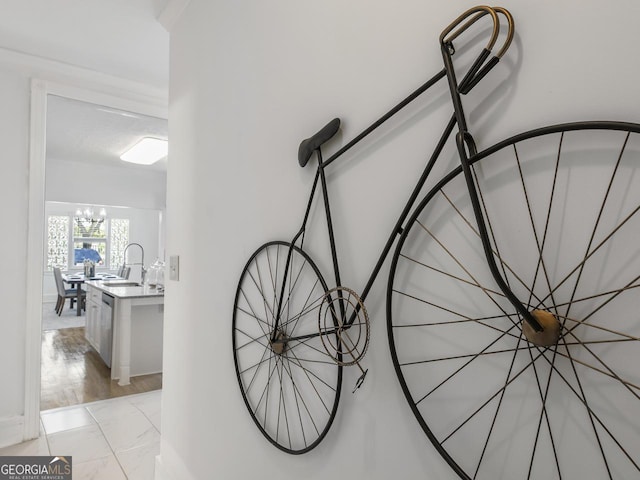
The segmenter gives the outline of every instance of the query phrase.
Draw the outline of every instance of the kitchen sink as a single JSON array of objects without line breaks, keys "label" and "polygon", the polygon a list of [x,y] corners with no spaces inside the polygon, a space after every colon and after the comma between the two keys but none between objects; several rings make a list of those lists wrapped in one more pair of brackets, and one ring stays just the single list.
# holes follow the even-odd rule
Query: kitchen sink
[{"label": "kitchen sink", "polygon": [[112,280],[108,281],[104,281],[102,285],[109,287],[126,287],[139,286],[141,285],[137,282],[128,280]]}]

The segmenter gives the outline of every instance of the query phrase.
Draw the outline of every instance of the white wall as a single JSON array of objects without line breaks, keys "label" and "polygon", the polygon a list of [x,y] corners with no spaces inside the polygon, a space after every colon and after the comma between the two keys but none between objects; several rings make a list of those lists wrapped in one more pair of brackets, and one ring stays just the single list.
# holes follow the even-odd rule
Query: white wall
[{"label": "white wall", "polygon": [[106,165],[98,165],[68,160],[47,158],[46,165],[46,201],[123,206],[142,209],[149,209],[162,210],[166,205],[166,173],[134,166],[130,168]]},{"label": "white wall", "polygon": [[[0,115],[0,136],[2,173],[0,177],[0,197],[3,206],[0,210],[0,221],[3,226],[3,233],[0,237],[0,262],[6,272],[12,272],[0,279],[0,302],[4,307],[0,319],[0,329],[2,340],[0,351],[0,385],[3,385],[0,395],[0,444],[16,432],[7,432],[3,427],[14,424],[12,418],[22,415],[24,408],[24,347],[26,304],[27,217],[28,199],[28,139],[29,117],[29,80],[26,76],[11,71],[0,66],[0,103],[2,107]],[[17,425],[19,434],[21,426]]]},{"label": "white wall", "polygon": [[[385,268],[367,302],[372,322],[372,344],[365,360],[370,376],[355,396],[348,390],[360,373],[352,369],[345,373],[345,388],[336,421],[322,445],[304,456],[290,457],[273,448],[255,428],[242,401],[235,376],[231,346],[231,317],[236,284],[247,257],[265,240],[292,237],[299,225],[314,172],[297,167],[297,144],[335,116],[343,117],[342,133],[326,149],[334,151],[441,67],[437,39],[441,30],[468,6],[466,2],[333,0],[310,2],[287,0],[229,2],[193,0],[172,33],[170,107],[171,155],[181,161],[169,165],[167,255],[180,255],[180,282],[168,282],[165,303],[163,430],[159,478],[243,480],[267,475],[283,479],[366,478],[370,479],[409,478],[446,479],[454,476],[424,437],[405,402],[392,369],[386,339],[384,308]],[[466,107],[480,147],[513,133],[549,123],[587,118],[638,120],[640,63],[636,59],[640,5],[634,0],[623,0],[608,6],[594,0],[540,1],[505,0],[502,4],[513,12],[518,28],[512,49],[491,76],[474,91]],[[344,284],[360,289],[405,198],[406,190],[450,112],[443,90],[413,107],[332,169],[329,176]],[[328,273],[328,252],[321,247],[323,228],[320,215],[314,214],[308,249]]]}]

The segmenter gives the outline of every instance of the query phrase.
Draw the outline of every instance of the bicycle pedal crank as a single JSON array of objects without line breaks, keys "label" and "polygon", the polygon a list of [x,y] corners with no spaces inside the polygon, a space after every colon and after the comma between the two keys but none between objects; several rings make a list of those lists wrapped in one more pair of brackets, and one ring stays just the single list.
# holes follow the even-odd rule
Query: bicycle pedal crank
[{"label": "bicycle pedal crank", "polygon": [[560,336],[561,327],[559,322],[553,314],[547,311],[535,309],[531,313],[544,329],[540,332],[536,332],[527,321],[523,320],[522,323],[522,331],[529,342],[540,347],[549,347],[557,344]]},{"label": "bicycle pedal crank", "polygon": [[318,326],[322,343],[328,355],[339,365],[345,366],[357,364],[367,351],[370,337],[370,331],[369,318],[365,307],[362,301],[354,291],[345,287],[337,287],[325,293],[320,306],[318,317]]},{"label": "bicycle pedal crank", "polygon": [[368,372],[368,369],[364,370],[363,370],[361,366],[360,368],[362,372],[361,376],[357,379],[355,386],[355,387],[352,392],[354,394],[361,387]]}]

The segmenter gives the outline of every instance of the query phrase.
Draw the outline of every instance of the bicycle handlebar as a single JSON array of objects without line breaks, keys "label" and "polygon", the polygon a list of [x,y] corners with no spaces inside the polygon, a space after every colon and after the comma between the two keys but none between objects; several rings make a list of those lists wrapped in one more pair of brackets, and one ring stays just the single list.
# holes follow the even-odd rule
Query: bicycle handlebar
[{"label": "bicycle handlebar", "polygon": [[[479,20],[487,15],[491,16],[493,27],[491,35],[487,45],[482,51],[459,85],[459,92],[466,95],[499,61],[511,45],[515,31],[515,22],[509,11],[502,7],[477,6],[466,11],[450,24],[440,35],[440,43],[443,48],[447,48],[452,45],[452,41],[458,37]],[[487,60],[497,41],[500,31],[500,21],[498,15],[502,15],[506,18],[508,29],[505,40],[497,54],[489,60]]]},{"label": "bicycle handlebar", "polygon": [[507,18],[508,28],[507,36],[503,45],[499,52],[496,55],[496,57],[501,58],[511,45],[515,32],[515,23],[513,17],[510,12],[506,9],[502,7],[493,7],[494,11],[503,15]]},{"label": "bicycle handlebar", "polygon": [[[494,8],[486,6],[477,6],[468,10],[462,14],[449,25],[440,35],[440,43],[443,45],[450,43],[467,29],[481,18],[488,14],[491,15],[493,23],[493,30],[487,46],[485,48],[490,51],[492,50],[497,40],[500,28],[500,23],[496,12]],[[474,16],[461,26],[452,34],[450,33],[465,20],[472,15]],[[452,35],[448,38],[446,37],[450,34]]]}]

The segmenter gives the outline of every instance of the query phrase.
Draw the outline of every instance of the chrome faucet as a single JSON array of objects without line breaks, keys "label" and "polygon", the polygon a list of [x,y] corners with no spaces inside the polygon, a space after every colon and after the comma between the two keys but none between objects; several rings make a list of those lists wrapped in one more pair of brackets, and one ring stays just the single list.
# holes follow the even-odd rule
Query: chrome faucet
[{"label": "chrome faucet", "polygon": [[129,247],[134,246],[138,246],[141,251],[141,263],[133,263],[128,265],[141,265],[141,284],[145,285],[144,284],[147,271],[144,265],[144,249],[141,244],[137,243],[129,243],[125,248],[123,254],[123,265],[127,266],[126,259],[126,254]]}]

